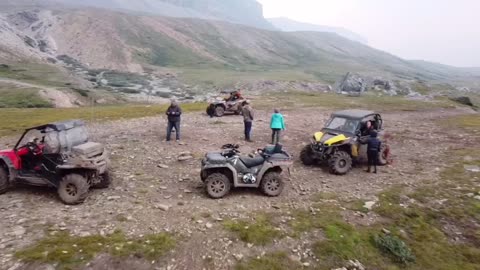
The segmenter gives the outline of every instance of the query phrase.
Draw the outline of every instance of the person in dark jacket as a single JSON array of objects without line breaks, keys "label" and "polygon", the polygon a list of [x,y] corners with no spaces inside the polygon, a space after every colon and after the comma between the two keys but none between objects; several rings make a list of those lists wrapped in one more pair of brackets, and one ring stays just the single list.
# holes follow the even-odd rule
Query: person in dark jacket
[{"label": "person in dark jacket", "polygon": [[367,144],[368,168],[367,172],[371,173],[371,168],[373,165],[374,169],[373,173],[377,173],[377,168],[379,155],[381,148],[381,142],[378,138],[378,133],[375,131],[371,131],[370,136],[368,139]]},{"label": "person in dark jacket", "polygon": [[251,137],[252,124],[254,119],[254,112],[250,105],[250,103],[247,99],[244,103],[242,110],[242,114],[244,119],[244,126],[245,140],[248,142],[252,142]]},{"label": "person in dark jacket", "polygon": [[167,108],[166,114],[168,118],[167,132],[166,137],[166,141],[170,141],[171,139],[171,134],[174,128],[176,132],[176,140],[179,141],[180,139],[180,124],[182,111],[180,107],[177,103],[176,101],[172,100],[171,104],[168,109]]}]

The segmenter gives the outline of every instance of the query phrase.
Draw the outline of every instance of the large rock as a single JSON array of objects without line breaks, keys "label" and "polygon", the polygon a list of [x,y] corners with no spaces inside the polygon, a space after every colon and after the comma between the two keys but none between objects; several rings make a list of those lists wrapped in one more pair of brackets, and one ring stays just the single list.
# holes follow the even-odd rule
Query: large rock
[{"label": "large rock", "polygon": [[375,86],[379,86],[383,88],[384,90],[388,90],[387,91],[392,89],[391,83],[389,81],[381,79],[376,79],[373,81],[373,85]]},{"label": "large rock", "polygon": [[340,82],[338,85],[337,90],[338,93],[349,94],[353,93],[354,94],[360,94],[366,91],[367,87],[367,84],[364,78],[357,74],[352,73],[348,72]]},{"label": "large rock", "polygon": [[459,96],[455,97],[450,97],[451,100],[461,104],[473,107],[475,107],[475,105],[470,98],[471,97],[463,96]]}]

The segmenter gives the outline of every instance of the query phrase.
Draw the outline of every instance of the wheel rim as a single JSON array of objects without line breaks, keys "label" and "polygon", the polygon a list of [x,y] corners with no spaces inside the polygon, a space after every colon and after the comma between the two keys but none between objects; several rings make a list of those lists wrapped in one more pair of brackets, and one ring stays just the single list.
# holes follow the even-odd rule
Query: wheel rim
[{"label": "wheel rim", "polygon": [[342,167],[342,169],[346,167],[347,163],[347,161],[343,159],[339,160],[338,164],[341,169]]},{"label": "wheel rim", "polygon": [[210,189],[212,193],[217,194],[223,193],[224,192],[226,188],[226,184],[223,181],[219,180],[214,180],[210,185]]},{"label": "wheel rim", "polygon": [[276,179],[272,179],[266,183],[266,189],[271,192],[275,192],[279,190],[280,186],[280,184],[278,180]]},{"label": "wheel rim", "polygon": [[73,184],[70,183],[66,185],[66,193],[71,196],[74,197],[77,195],[77,187]]}]

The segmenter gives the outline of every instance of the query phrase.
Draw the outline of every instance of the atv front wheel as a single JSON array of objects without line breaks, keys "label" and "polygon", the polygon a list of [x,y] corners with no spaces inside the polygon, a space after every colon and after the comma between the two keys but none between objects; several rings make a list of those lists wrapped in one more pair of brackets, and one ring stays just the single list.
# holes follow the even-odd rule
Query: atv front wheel
[{"label": "atv front wheel", "polygon": [[270,197],[275,197],[279,196],[282,192],[284,188],[284,184],[283,179],[281,174],[277,172],[268,172],[263,178],[261,184],[261,191],[266,195]]},{"label": "atv front wheel", "polygon": [[218,106],[216,107],[214,112],[216,117],[222,117],[224,115],[225,111],[224,107],[220,106]]},{"label": "atv front wheel", "polygon": [[231,188],[231,183],[229,178],[225,175],[221,173],[214,173],[212,174],[211,174],[207,177],[205,182],[207,194],[212,198],[215,199],[219,199],[223,197],[228,194]]},{"label": "atv front wheel", "polygon": [[110,186],[111,182],[111,177],[109,171],[105,171],[105,173],[99,176],[100,181],[92,187],[99,189],[102,189],[107,188]]},{"label": "atv front wheel", "polygon": [[58,193],[61,200],[66,204],[73,205],[82,203],[86,198],[88,194],[89,186],[87,179],[83,176],[78,174],[66,174],[63,178],[59,185],[58,189]]},{"label": "atv front wheel", "polygon": [[300,154],[300,158],[303,164],[307,166],[310,166],[314,164],[316,160],[315,160],[313,156],[313,152],[312,148],[310,144],[307,144],[302,150]]},{"label": "atv front wheel", "polygon": [[9,186],[9,179],[8,175],[7,170],[0,165],[0,194],[6,193],[5,192],[8,190]]},{"label": "atv front wheel", "polygon": [[388,164],[389,151],[389,147],[387,145],[383,144],[382,143],[378,158],[378,165],[384,166]]},{"label": "atv front wheel", "polygon": [[344,175],[350,171],[352,167],[352,159],[350,155],[347,152],[343,151],[337,151],[329,160],[328,162],[331,174],[332,173],[338,175]]},{"label": "atv front wheel", "polygon": [[206,110],[207,115],[210,116],[214,116],[214,110],[215,110],[213,105],[209,105]]}]

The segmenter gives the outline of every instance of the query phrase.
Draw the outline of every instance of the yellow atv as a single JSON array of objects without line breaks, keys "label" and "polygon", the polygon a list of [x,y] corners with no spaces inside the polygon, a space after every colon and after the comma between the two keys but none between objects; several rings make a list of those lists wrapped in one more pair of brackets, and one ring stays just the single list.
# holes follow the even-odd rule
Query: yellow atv
[{"label": "yellow atv", "polygon": [[[339,111],[332,114],[325,127],[319,132],[315,133],[310,143],[303,148],[301,154],[301,160],[306,165],[313,165],[320,162],[326,162],[331,173],[338,175],[343,175],[349,172],[353,166],[353,162],[356,162],[366,157],[367,140],[371,131],[374,130],[378,132],[380,139],[383,135],[383,121],[381,115],[371,111],[353,109],[349,110]],[[386,165],[388,161],[389,146],[383,141],[381,150],[379,154],[379,165]]]}]

